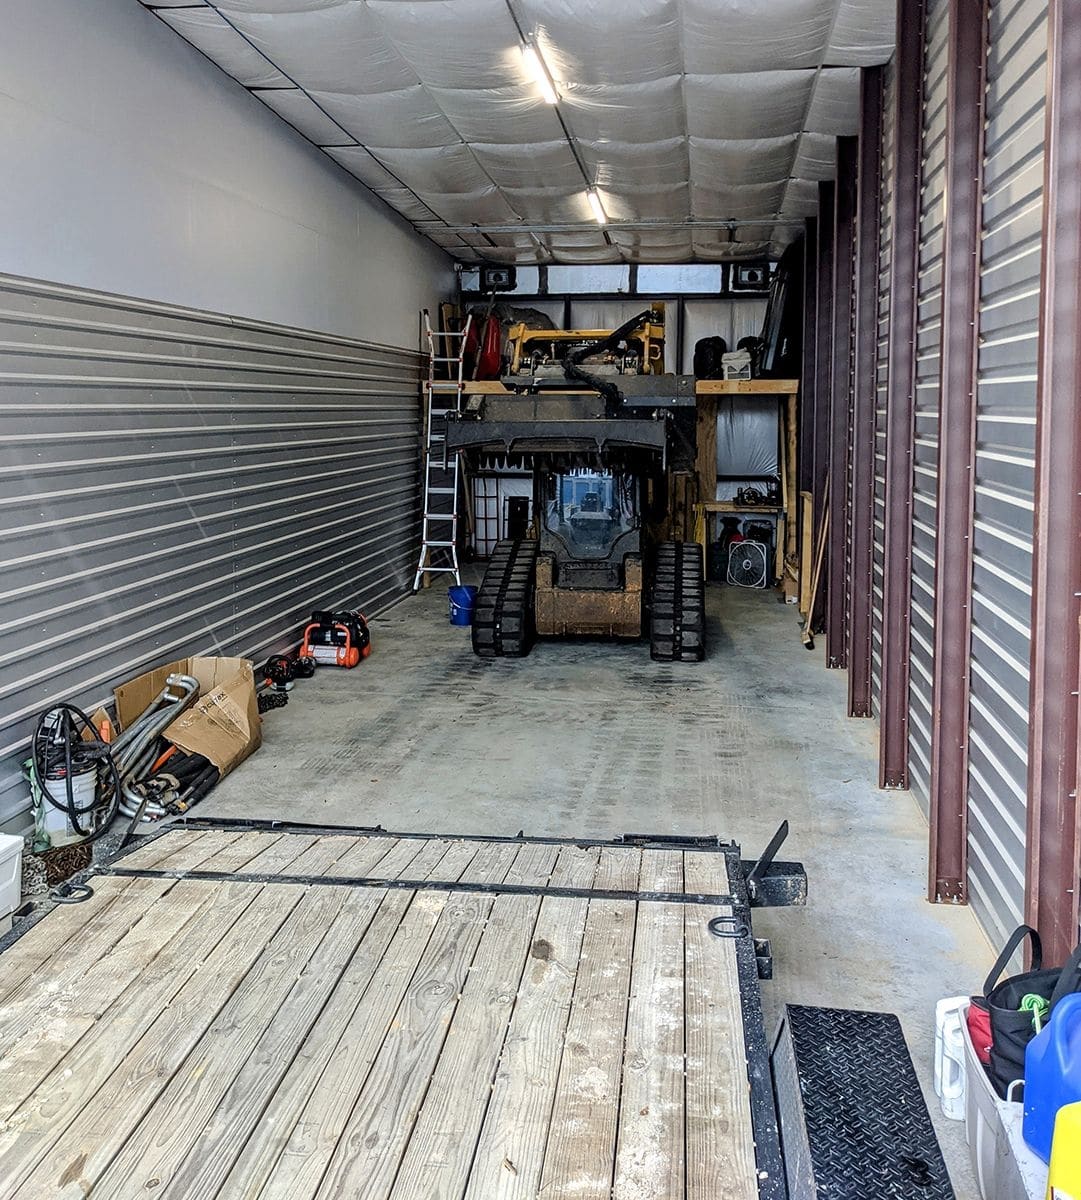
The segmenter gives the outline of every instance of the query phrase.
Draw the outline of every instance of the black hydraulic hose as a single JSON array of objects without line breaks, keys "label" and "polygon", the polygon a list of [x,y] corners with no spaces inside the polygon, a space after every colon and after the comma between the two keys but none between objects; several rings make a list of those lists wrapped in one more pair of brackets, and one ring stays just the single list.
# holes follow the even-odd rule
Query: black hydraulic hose
[{"label": "black hydraulic hose", "polygon": [[568,381],[582,383],[596,391],[605,399],[607,408],[613,413],[618,409],[624,397],[616,384],[609,379],[597,376],[583,369],[580,364],[586,357],[616,346],[640,325],[653,318],[652,310],[644,310],[611,332],[580,347],[563,359],[563,373]]},{"label": "black hydraulic hose", "polygon": [[212,764],[208,764],[206,768],[195,778],[185,791],[181,793],[177,801],[178,807],[183,806],[182,811],[189,809],[199,802],[219,782],[221,777],[219,769]]}]

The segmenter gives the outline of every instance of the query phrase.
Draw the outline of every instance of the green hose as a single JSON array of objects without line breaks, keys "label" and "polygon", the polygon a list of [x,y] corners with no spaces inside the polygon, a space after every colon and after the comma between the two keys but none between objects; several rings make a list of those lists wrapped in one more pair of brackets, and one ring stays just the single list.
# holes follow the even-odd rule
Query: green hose
[{"label": "green hose", "polygon": [[1032,1013],[1032,1022],[1035,1033],[1039,1034],[1049,1014],[1050,1006],[1048,999],[1036,994],[1029,994],[1024,995],[1019,1006],[1019,1011]]}]

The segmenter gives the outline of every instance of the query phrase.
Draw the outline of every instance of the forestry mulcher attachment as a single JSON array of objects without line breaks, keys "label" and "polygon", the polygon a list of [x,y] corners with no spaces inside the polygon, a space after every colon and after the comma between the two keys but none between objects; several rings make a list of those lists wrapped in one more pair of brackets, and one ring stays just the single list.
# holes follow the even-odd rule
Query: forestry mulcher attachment
[{"label": "forestry mulcher attachment", "polygon": [[602,636],[635,639],[648,632],[652,658],[663,661],[701,661],[705,652],[704,567],[701,546],[680,540],[687,519],[686,498],[694,470],[695,398],[693,377],[657,374],[659,334],[663,345],[663,315],[653,308],[612,331],[528,331],[529,353],[517,345],[511,361],[519,373],[504,377],[501,392],[470,395],[462,411],[447,421],[447,452],[462,452],[471,471],[502,463],[533,471],[532,522],[526,538],[500,541],[491,556],[473,609],[473,649],[481,657],[524,656],[537,636]]}]

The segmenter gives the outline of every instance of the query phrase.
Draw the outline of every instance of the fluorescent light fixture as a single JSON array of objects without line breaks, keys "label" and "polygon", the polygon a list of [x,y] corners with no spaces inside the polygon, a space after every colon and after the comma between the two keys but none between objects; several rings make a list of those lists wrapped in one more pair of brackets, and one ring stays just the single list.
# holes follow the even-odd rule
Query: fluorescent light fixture
[{"label": "fluorescent light fixture", "polygon": [[592,211],[595,220],[602,225],[606,224],[607,217],[599,196],[595,190],[591,189],[586,192],[586,196]]},{"label": "fluorescent light fixture", "polygon": [[526,43],[521,46],[521,53],[524,64],[538,87],[545,102],[552,105],[557,104],[558,98],[554,85],[537,49],[530,44]]}]

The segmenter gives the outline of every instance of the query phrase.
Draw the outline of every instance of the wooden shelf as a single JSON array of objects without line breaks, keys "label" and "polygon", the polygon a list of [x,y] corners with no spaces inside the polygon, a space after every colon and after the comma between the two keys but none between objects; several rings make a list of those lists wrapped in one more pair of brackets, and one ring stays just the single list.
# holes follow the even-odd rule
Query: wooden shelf
[{"label": "wooden shelf", "polygon": [[749,380],[700,380],[696,382],[695,389],[697,395],[728,395],[737,394],[778,395],[795,395],[799,388],[799,381],[794,379],[753,379]]},{"label": "wooden shelf", "polygon": [[[695,395],[794,395],[798,392],[799,380],[781,380],[753,379],[749,380],[698,380],[695,385]],[[463,393],[506,395],[512,394],[499,380],[467,381],[463,382]],[[567,389],[545,389],[543,394],[572,394],[593,393],[591,388]],[[618,383],[618,377],[613,377],[614,381]]]},{"label": "wooden shelf", "polygon": [[702,510],[709,513],[729,513],[770,514],[777,515],[785,513],[785,506],[781,504],[765,505],[741,505],[731,501],[709,501],[698,505]]}]

